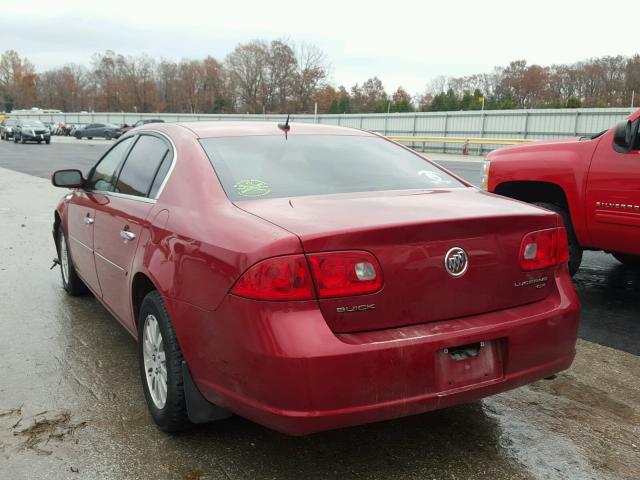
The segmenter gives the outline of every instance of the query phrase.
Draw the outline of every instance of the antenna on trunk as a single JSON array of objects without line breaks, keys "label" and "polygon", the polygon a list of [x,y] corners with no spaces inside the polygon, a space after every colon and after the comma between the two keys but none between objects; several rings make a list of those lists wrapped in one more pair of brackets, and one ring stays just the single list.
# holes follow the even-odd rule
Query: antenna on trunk
[{"label": "antenna on trunk", "polygon": [[289,124],[290,114],[288,114],[287,117],[286,121],[283,125],[283,123],[278,123],[278,128],[282,130],[284,130],[283,131],[285,135],[285,139],[287,139],[287,136],[288,132],[290,129],[291,128]]}]

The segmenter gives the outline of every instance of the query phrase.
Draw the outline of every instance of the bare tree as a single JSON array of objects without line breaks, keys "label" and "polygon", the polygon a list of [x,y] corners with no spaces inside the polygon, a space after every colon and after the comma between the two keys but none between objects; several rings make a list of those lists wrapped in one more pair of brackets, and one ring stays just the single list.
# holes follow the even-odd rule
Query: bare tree
[{"label": "bare tree", "polygon": [[296,49],[297,70],[294,82],[294,99],[298,112],[309,112],[312,110],[311,99],[315,91],[322,86],[328,75],[329,66],[328,59],[324,52],[314,45],[306,43],[302,43]]},{"label": "bare tree", "polygon": [[262,113],[265,107],[264,90],[265,74],[269,55],[268,48],[265,42],[256,40],[249,43],[240,45],[233,50],[225,59],[225,63],[234,84],[237,90],[239,99],[241,103],[240,108],[245,110],[250,113]]}]

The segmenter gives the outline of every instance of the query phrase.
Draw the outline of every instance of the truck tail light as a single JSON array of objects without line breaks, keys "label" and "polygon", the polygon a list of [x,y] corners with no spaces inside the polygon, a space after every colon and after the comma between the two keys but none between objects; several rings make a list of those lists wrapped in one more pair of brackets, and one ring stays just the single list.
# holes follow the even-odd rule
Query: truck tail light
[{"label": "truck tail light", "polygon": [[313,299],[314,295],[311,277],[305,256],[298,254],[270,258],[262,261],[252,266],[241,276],[232,289],[233,294],[253,299],[266,300],[306,300]]},{"label": "truck tail light", "polygon": [[332,252],[312,254],[308,255],[314,280],[320,298],[350,296],[376,292],[382,287],[382,272],[379,264],[373,255],[367,252],[347,251],[343,252]]},{"label": "truck tail light", "polygon": [[561,227],[531,232],[529,233],[522,240],[520,251],[520,263],[522,270],[527,271],[541,269],[560,264],[566,263],[569,258],[568,238],[565,227]]}]

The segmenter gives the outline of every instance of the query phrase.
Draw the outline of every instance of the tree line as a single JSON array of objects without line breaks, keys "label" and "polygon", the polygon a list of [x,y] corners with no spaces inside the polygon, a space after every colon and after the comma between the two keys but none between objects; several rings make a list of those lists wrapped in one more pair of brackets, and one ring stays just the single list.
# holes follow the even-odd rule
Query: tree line
[{"label": "tree line", "polygon": [[255,40],[239,45],[221,61],[209,56],[201,60],[185,59],[178,61],[155,59],[147,55],[127,56],[111,51],[94,54],[88,66],[72,63],[39,73],[31,62],[12,49],[0,55],[0,110],[25,109],[35,107],[74,111],[120,111],[190,113],[313,113],[316,104],[319,113],[367,113],[490,109],[600,107],[629,106],[634,91],[640,93],[640,55],[600,57],[574,63],[548,66],[530,65],[524,60],[518,60],[490,72],[461,77],[439,77],[429,83],[424,91],[413,96],[400,86],[390,95],[376,75],[347,89],[343,86],[335,87],[329,81],[330,66],[328,56],[314,44],[297,44],[288,40]]}]

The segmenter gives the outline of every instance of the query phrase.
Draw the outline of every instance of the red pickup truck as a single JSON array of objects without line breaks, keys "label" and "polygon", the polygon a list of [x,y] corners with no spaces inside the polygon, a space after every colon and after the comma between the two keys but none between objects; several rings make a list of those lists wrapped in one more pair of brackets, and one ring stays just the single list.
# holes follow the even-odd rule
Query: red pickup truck
[{"label": "red pickup truck", "polygon": [[570,246],[570,270],[573,276],[579,268],[584,250],[602,250],[612,253],[622,264],[640,268],[640,109],[614,127],[593,136],[536,142],[503,148],[490,153],[483,165],[482,187],[491,192],[537,205],[561,214],[567,228]]}]

